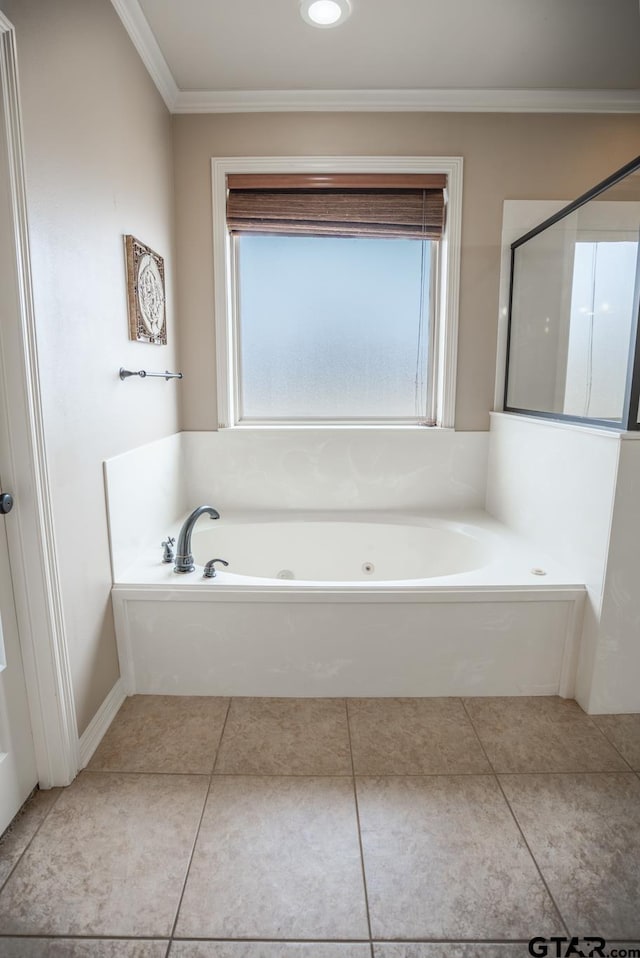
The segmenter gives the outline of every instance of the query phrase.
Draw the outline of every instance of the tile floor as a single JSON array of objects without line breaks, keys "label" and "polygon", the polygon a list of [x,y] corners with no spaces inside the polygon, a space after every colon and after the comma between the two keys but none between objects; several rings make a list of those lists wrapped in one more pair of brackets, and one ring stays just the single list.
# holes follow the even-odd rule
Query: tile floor
[{"label": "tile floor", "polygon": [[88,767],[69,788],[37,793],[0,842],[0,958],[390,958],[525,958],[530,937],[598,935],[620,952],[640,946],[640,715],[587,717],[575,703],[555,698],[467,699],[235,699],[137,696],[127,700]]}]

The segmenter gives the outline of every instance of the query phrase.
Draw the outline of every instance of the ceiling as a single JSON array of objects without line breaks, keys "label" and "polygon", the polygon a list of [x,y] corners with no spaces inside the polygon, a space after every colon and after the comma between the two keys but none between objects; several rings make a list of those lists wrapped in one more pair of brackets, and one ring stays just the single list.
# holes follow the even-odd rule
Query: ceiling
[{"label": "ceiling", "polygon": [[111,0],[172,110],[188,112],[209,109],[287,108],[370,108],[423,109],[435,102],[435,108],[480,109],[493,102],[495,107],[562,109],[565,103],[581,110],[601,103],[605,110],[640,112],[640,6],[638,0],[352,0],[352,15],[342,26],[328,30],[313,29],[300,18],[297,0]]}]

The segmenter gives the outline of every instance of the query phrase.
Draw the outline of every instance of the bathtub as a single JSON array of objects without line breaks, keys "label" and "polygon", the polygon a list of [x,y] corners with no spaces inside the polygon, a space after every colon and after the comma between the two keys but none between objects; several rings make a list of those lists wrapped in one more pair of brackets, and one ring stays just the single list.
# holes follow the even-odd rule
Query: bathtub
[{"label": "bathtub", "polygon": [[[121,670],[127,693],[294,696],[416,696],[557,694],[572,697],[585,588],[564,569],[481,511],[433,516],[393,513],[277,513],[224,515],[219,521],[201,517],[191,538],[197,572],[180,576],[161,560],[161,549],[151,544],[114,582],[112,595]],[[230,563],[212,579],[202,578],[202,565],[211,558],[223,558]]]},{"label": "bathtub", "polygon": [[486,564],[492,555],[489,539],[472,526],[433,518],[429,520],[406,517],[404,521],[395,516],[361,516],[338,519],[334,515],[300,514],[293,517],[285,514],[279,516],[225,518],[213,521],[201,520],[194,533],[192,547],[195,561],[202,565],[212,558],[220,556],[229,562],[227,582],[236,581],[239,577],[257,579],[264,585],[279,584],[283,580],[305,586],[364,585],[416,580],[421,581],[475,570]]}]

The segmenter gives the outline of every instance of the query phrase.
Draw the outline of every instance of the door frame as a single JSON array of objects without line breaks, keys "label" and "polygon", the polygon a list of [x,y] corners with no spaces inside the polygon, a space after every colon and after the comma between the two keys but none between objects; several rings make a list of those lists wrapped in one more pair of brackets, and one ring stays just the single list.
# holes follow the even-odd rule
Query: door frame
[{"label": "door frame", "polygon": [[5,384],[10,387],[10,402],[6,402],[11,452],[7,468],[7,490],[18,494],[17,507],[6,524],[15,601],[40,788],[70,784],[79,769],[79,742],[56,548],[50,480],[48,472],[39,371],[28,230],[22,124],[19,95],[15,29],[0,9],[0,85],[3,102],[15,244],[16,299],[19,304],[18,321],[7,326],[0,357],[12,383],[5,375]]}]

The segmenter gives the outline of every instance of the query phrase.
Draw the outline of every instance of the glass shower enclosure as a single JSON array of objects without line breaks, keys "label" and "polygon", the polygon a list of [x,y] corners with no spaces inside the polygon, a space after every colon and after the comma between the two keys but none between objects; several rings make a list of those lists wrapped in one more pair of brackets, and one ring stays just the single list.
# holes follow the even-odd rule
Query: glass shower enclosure
[{"label": "glass shower enclosure", "polygon": [[511,245],[511,275],[504,411],[625,430],[640,430],[640,352],[639,329],[640,299],[640,156],[596,186]]}]

